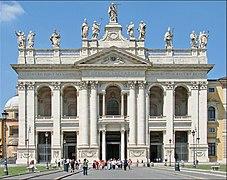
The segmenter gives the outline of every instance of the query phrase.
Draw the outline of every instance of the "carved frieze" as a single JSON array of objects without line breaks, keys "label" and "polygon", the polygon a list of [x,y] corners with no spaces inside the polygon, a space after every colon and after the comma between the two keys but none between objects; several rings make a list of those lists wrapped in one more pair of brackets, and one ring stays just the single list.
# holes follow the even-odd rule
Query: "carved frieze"
[{"label": "carved frieze", "polygon": [[60,157],[59,154],[60,156],[60,152],[58,151],[53,151],[53,157],[57,159],[61,158]]},{"label": "carved frieze", "polygon": [[132,157],[143,157],[145,154],[145,150],[130,150],[129,152],[129,156]]},{"label": "carved frieze", "polygon": [[97,151],[95,150],[83,150],[79,151],[79,157],[82,158],[90,158],[95,157],[93,158],[97,157]]}]

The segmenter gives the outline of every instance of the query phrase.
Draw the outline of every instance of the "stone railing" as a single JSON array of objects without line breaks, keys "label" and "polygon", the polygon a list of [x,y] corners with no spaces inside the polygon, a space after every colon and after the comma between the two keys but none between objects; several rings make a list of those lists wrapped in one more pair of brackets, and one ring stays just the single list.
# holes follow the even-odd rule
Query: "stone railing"
[{"label": "stone railing", "polygon": [[102,121],[123,121],[127,119],[127,116],[117,115],[106,115],[102,116],[99,116],[99,120]]},{"label": "stone railing", "polygon": [[63,115],[61,119],[64,120],[78,120],[79,118],[79,116],[72,116],[64,115],[64,117]]},{"label": "stone railing", "polygon": [[34,56],[39,57],[47,56],[49,57],[54,56],[54,52],[57,51],[59,51],[59,55],[62,56],[80,56],[80,49],[36,49],[32,50],[34,51]]}]

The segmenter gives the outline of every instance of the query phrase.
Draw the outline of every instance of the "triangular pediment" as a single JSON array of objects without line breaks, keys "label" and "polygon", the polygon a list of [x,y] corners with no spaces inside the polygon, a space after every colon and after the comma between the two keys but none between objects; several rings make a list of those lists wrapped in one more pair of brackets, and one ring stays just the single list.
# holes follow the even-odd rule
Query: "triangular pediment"
[{"label": "triangular pediment", "polygon": [[90,56],[80,60],[74,64],[80,65],[78,64],[89,65],[93,65],[91,64],[103,66],[104,64],[105,66],[112,65],[110,66],[114,65],[125,66],[138,65],[151,66],[152,64],[151,62],[124,50],[116,47],[114,46],[111,47],[106,49]]}]

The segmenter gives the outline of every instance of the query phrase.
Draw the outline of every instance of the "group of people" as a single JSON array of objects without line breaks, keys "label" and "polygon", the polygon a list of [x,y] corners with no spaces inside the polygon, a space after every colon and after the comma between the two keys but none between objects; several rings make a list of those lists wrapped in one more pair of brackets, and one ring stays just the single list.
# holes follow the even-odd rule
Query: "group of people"
[{"label": "group of people", "polygon": [[112,170],[118,169],[122,169],[123,167],[125,171],[127,168],[127,166],[130,170],[131,168],[132,161],[130,158],[129,160],[125,159],[123,160],[112,158],[107,161],[102,160],[98,161],[94,160],[93,165],[92,164],[93,168],[93,169],[100,170],[109,170],[114,169]]}]

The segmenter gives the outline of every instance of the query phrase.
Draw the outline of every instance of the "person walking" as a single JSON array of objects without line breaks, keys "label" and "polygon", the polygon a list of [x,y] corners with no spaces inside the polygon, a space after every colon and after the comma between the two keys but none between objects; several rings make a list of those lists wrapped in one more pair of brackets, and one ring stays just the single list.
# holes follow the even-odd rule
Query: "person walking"
[{"label": "person walking", "polygon": [[124,168],[125,172],[128,165],[128,160],[126,158],[124,161]]},{"label": "person walking", "polygon": [[73,158],[70,163],[71,167],[71,172],[74,172],[75,168],[75,162]]},{"label": "person walking", "polygon": [[85,158],[83,162],[83,175],[87,175],[88,163],[89,161]]}]

